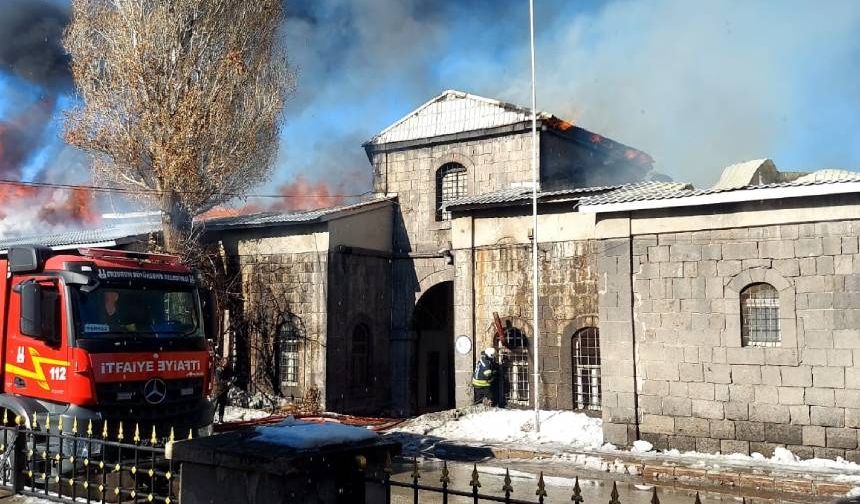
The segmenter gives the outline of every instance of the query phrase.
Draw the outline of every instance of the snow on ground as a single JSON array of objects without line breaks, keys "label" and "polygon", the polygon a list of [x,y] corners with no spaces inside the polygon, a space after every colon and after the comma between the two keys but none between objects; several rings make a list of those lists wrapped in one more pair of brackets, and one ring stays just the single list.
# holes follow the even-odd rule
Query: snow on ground
[{"label": "snow on ground", "polygon": [[253,420],[268,417],[272,415],[272,413],[264,410],[243,408],[232,406],[225,407],[224,422],[233,422]]},{"label": "snow on ground", "polygon": [[461,414],[453,411],[425,414],[397,425],[392,431],[456,440],[487,442],[556,444],[571,448],[592,449],[600,447],[602,443],[602,421],[584,414],[568,411],[540,411],[541,428],[539,434],[534,427],[535,413],[529,410],[511,410],[492,408],[486,409],[474,408]]}]

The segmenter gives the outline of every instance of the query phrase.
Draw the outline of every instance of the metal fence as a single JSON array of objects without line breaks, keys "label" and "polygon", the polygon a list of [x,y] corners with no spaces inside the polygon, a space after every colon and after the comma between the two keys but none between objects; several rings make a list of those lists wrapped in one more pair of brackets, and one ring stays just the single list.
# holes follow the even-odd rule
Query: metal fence
[{"label": "metal fence", "polygon": [[113,503],[153,502],[167,504],[178,503],[180,469],[164,456],[166,444],[174,441],[174,431],[160,438],[154,426],[146,436],[137,425],[127,431],[122,422],[110,427],[106,421],[94,426],[92,420],[79,427],[77,419],[73,419],[70,425],[65,425],[56,417],[34,415],[26,419],[4,411],[0,439],[0,486],[16,494],[29,495],[60,502]]},{"label": "metal fence", "polygon": [[[420,473],[417,460],[413,460],[410,481],[398,481],[392,478],[392,468],[389,460],[380,474],[370,474],[367,483],[381,485],[384,489],[384,504],[392,504],[392,488],[410,489],[413,504],[420,504],[423,495],[435,502],[441,500],[442,504],[447,504],[450,498],[466,498],[475,504],[490,502],[513,504],[544,504],[548,498],[548,494],[542,471],[538,478],[533,500],[525,500],[512,497],[514,490],[509,471],[506,471],[501,487],[497,489],[497,493],[483,493],[477,465],[473,465],[468,491],[451,488],[451,480],[447,462],[444,462],[437,483],[420,483],[425,476]],[[563,500],[579,503],[585,502],[577,477],[569,495],[564,495]],[[621,504],[616,482],[613,481],[609,504]],[[660,504],[660,494],[655,486],[650,495],[649,504]],[[697,491],[691,504],[702,504]],[[746,499],[742,497],[742,503],[746,504]]]}]

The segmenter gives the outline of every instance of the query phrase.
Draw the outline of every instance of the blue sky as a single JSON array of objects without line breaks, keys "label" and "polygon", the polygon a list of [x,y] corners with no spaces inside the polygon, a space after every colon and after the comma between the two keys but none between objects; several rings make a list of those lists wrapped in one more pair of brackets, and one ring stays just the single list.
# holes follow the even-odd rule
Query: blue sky
[{"label": "blue sky", "polygon": [[[825,4],[787,0],[766,2],[661,0],[633,1],[536,0],[538,40],[538,107],[647,152],[656,159],[658,169],[676,179],[707,186],[716,180],[721,166],[748,159],[770,156],[783,171],[828,168],[860,169],[860,2],[831,0]],[[299,175],[341,183],[346,191],[360,191],[369,188],[370,167],[359,144],[444,89],[454,88],[522,104],[529,103],[526,0],[401,0],[298,0],[288,3],[290,16],[284,27],[289,56],[297,72],[297,90],[288,103],[279,157],[271,185],[289,181]],[[69,178],[56,159],[68,159],[58,139],[59,121],[54,121],[44,134],[43,145],[30,159],[23,175],[33,177],[46,167]],[[0,119],[38,93],[0,75]],[[69,103],[61,99],[58,110]]]}]

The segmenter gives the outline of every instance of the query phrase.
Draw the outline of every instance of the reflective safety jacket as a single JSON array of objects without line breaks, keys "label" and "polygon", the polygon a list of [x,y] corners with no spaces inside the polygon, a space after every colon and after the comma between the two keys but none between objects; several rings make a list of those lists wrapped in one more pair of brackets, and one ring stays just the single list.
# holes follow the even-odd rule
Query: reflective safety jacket
[{"label": "reflective safety jacket", "polygon": [[485,355],[482,354],[476,365],[472,381],[473,387],[490,387],[495,378],[496,370],[493,361]]}]

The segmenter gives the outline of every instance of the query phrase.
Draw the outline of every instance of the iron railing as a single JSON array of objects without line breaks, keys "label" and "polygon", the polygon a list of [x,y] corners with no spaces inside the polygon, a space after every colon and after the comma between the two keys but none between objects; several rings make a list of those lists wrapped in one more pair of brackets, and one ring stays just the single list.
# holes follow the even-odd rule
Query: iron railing
[{"label": "iron railing", "polygon": [[0,486],[16,494],[27,495],[60,502],[106,503],[111,502],[136,503],[141,502],[170,504],[179,503],[180,468],[164,456],[166,445],[176,439],[172,428],[165,438],[160,438],[154,426],[148,439],[142,436],[140,427],[135,425],[130,440],[122,423],[115,424],[112,429],[106,420],[95,426],[91,420],[79,428],[77,419],[66,425],[57,417],[34,414],[27,419],[16,415],[13,420],[9,412],[4,411],[0,439]]},{"label": "iron railing", "polygon": [[[420,504],[422,495],[428,494],[433,503],[441,500],[442,504],[447,504],[451,497],[467,498],[475,504],[490,502],[510,504],[543,504],[549,499],[543,473],[539,474],[535,491],[535,500],[526,500],[512,497],[514,490],[510,473],[507,469],[497,494],[483,493],[477,465],[474,463],[468,490],[451,489],[451,479],[447,462],[443,462],[438,485],[421,483],[422,476],[416,458],[412,462],[412,470],[408,481],[399,481],[392,478],[392,467],[389,459],[380,473],[370,474],[367,479],[368,484],[381,485],[384,490],[384,504],[392,504],[392,488],[408,489],[411,493],[412,504]],[[577,476],[571,490],[569,501],[580,504],[585,502]],[[621,504],[617,483],[613,481],[610,496],[609,504]],[[655,485],[650,494],[649,504],[660,504],[660,493]],[[700,494],[696,492],[692,504],[701,504]],[[742,504],[746,504],[746,499],[742,497]],[[564,499],[569,499],[565,494]]]}]

